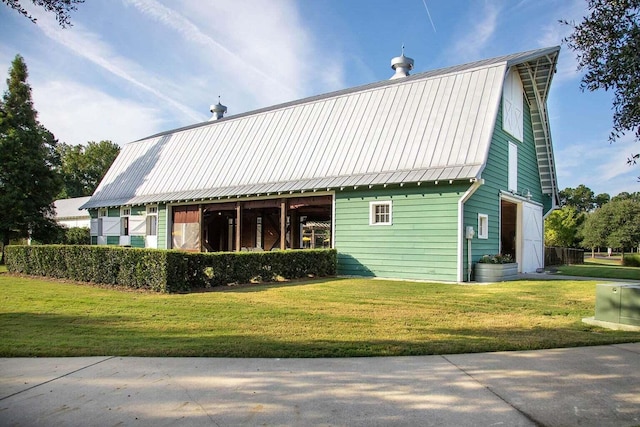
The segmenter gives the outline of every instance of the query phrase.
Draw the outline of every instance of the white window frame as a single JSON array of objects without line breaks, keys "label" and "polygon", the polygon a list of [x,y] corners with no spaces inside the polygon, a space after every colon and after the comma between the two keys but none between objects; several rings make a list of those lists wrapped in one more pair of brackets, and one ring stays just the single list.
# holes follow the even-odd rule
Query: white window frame
[{"label": "white window frame", "polygon": [[130,223],[129,218],[131,214],[131,208],[126,208],[122,207],[120,212],[121,216],[120,223],[121,223],[120,234],[122,236],[129,236],[130,234]]},{"label": "white window frame", "polygon": [[[392,201],[371,201],[369,208],[369,226],[388,226],[392,225],[393,221],[393,216]],[[388,221],[378,221],[378,212],[375,210],[379,207],[384,207],[382,206],[388,207]]]},{"label": "white window frame", "polygon": [[[158,236],[158,208],[157,204],[152,206],[146,206],[146,214],[147,216],[145,222],[145,234],[148,236]],[[150,218],[155,218],[155,223],[151,228],[151,222]]]},{"label": "white window frame", "polygon": [[517,193],[518,189],[518,147],[514,142],[509,141],[508,150],[508,190]]},{"label": "white window frame", "polygon": [[479,213],[478,216],[478,239],[488,239],[488,235],[489,235],[488,231],[489,225],[488,215],[486,214]]},{"label": "white window frame", "polygon": [[106,208],[99,208],[98,210],[97,231],[97,236],[105,236],[104,227],[104,223],[103,218],[107,217],[108,215],[108,209]]},{"label": "white window frame", "polygon": [[129,216],[122,216],[120,219],[121,228],[120,231],[120,235],[123,236],[129,236],[130,234],[130,225]]}]

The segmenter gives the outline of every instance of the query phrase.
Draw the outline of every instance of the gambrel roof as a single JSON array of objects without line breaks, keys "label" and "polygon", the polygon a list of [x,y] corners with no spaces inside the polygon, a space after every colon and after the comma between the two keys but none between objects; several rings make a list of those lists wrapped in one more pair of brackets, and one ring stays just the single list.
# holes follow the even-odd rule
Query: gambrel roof
[{"label": "gambrel roof", "polygon": [[546,102],[560,47],[551,47],[411,75],[404,78],[379,82],[321,95],[161,133],[125,145],[85,208],[206,199],[234,196],[249,196],[363,186],[481,178],[486,161],[497,115],[506,73],[514,66],[518,69],[532,113],[536,147],[543,192],[557,196],[556,179],[546,106]]}]

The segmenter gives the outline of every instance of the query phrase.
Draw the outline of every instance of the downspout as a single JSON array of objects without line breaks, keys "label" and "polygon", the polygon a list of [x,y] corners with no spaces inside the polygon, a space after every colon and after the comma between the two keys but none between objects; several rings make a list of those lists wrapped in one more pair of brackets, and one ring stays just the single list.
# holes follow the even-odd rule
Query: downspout
[{"label": "downspout", "polygon": [[464,203],[477,191],[480,186],[484,184],[484,179],[475,179],[469,189],[461,197],[458,202],[458,258],[457,262],[458,266],[457,281],[460,282],[464,282],[464,245],[463,243],[465,239],[464,232]]}]

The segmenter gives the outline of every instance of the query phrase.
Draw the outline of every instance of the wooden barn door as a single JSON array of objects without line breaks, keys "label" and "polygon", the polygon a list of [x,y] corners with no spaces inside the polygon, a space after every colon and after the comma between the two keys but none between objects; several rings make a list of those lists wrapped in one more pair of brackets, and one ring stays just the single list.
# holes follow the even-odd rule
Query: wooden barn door
[{"label": "wooden barn door", "polygon": [[523,235],[522,242],[522,273],[535,272],[536,269],[544,267],[543,229],[543,222],[542,207],[534,204],[524,202],[522,206],[523,227],[522,228]]}]

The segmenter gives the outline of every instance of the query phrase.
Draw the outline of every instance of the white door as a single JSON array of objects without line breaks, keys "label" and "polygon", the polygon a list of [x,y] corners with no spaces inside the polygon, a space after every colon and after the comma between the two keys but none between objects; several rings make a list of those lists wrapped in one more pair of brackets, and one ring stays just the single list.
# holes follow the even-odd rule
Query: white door
[{"label": "white door", "polygon": [[543,224],[542,207],[534,204],[526,202],[522,204],[522,216],[523,220],[522,235],[522,244],[521,273],[535,272],[536,269],[544,267],[543,229]]}]

